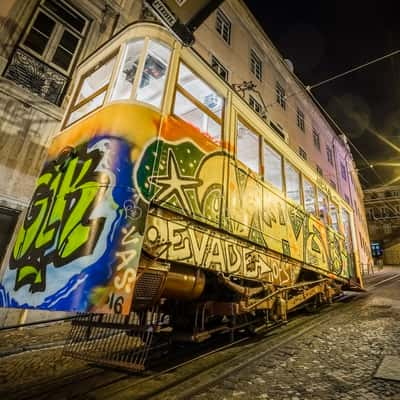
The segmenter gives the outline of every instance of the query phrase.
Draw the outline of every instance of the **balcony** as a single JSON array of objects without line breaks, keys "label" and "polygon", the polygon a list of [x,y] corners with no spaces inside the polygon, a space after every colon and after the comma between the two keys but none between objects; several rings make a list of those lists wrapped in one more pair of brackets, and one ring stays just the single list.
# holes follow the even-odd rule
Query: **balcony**
[{"label": "balcony", "polygon": [[17,48],[5,71],[4,76],[13,81],[19,85],[40,96],[44,99],[56,105],[60,105],[63,97],[64,90],[68,82],[68,77],[60,73],[48,65],[20,48]]}]

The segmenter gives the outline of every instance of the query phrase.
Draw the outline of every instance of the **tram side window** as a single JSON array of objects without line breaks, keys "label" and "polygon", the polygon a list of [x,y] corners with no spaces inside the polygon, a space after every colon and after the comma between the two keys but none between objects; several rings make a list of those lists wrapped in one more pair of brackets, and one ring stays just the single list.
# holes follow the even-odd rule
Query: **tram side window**
[{"label": "tram side window", "polygon": [[180,65],[174,108],[174,114],[182,118],[196,127],[213,141],[220,145],[221,137],[222,114],[224,103],[223,98],[219,95],[205,82],[182,63]]},{"label": "tram side window", "polygon": [[115,56],[96,69],[85,76],[82,81],[79,89],[79,93],[77,97],[74,105],[71,109],[67,124],[70,124],[79,119],[103,105],[115,61]]},{"label": "tram side window", "polygon": [[342,209],[342,219],[344,231],[344,234],[347,247],[350,250],[352,250],[352,240],[351,233],[350,218],[350,214],[344,209]]},{"label": "tram side window", "polygon": [[144,44],[144,39],[131,42],[126,45],[123,56],[122,61],[118,74],[117,80],[112,93],[111,100],[118,100],[129,99],[131,96],[132,89],[138,66],[140,57],[142,53]]},{"label": "tram side window", "polygon": [[318,191],[318,207],[319,219],[325,223],[326,225],[328,222],[328,201],[326,195],[324,194],[319,190]]},{"label": "tram side window", "polygon": [[260,173],[260,139],[259,135],[255,133],[243,124],[238,120],[237,125],[237,130],[236,153],[237,159],[240,161],[253,171],[258,174]]},{"label": "tram side window", "polygon": [[339,232],[339,222],[338,207],[335,203],[331,202],[330,203],[330,209],[331,225],[334,230],[338,232]]},{"label": "tram side window", "polygon": [[316,214],[315,205],[315,188],[314,186],[307,178],[303,177],[303,189],[304,203],[305,211],[311,214]]},{"label": "tram side window", "polygon": [[156,42],[151,41],[147,52],[140,84],[136,96],[137,100],[154,106],[160,108],[164,92],[166,75],[168,68],[171,53],[170,49]]},{"label": "tram side window", "polygon": [[282,191],[283,191],[282,163],[282,156],[274,150],[264,141],[263,151],[264,149],[264,170],[265,168],[264,176],[264,180],[269,182],[275,186]]},{"label": "tram side window", "polygon": [[288,198],[299,204],[301,203],[300,186],[300,175],[299,171],[294,168],[290,163],[286,161],[285,164],[286,191],[286,193]]}]

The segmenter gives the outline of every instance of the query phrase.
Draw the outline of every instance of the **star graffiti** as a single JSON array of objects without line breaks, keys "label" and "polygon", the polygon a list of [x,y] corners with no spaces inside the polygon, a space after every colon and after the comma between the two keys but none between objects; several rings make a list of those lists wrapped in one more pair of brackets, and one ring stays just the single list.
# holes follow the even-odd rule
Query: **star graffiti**
[{"label": "star graffiti", "polygon": [[182,173],[172,149],[168,149],[167,164],[166,166],[167,170],[167,175],[155,176],[150,177],[150,181],[156,185],[159,189],[154,197],[162,204],[167,203],[184,210],[187,214],[191,214],[193,211],[187,191],[195,189],[203,183],[201,179],[196,178],[192,176],[187,176]]}]

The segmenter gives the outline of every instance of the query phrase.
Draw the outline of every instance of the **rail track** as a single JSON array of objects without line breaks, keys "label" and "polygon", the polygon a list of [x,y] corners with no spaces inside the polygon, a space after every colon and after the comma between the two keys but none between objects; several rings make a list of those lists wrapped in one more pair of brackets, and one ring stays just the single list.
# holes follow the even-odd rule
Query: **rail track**
[{"label": "rail track", "polygon": [[389,284],[400,280],[400,274],[386,274],[377,279],[371,280],[368,292],[362,293],[346,293],[330,306],[324,306],[321,313],[309,315],[299,314],[295,316],[288,323],[272,329],[267,329],[256,336],[243,335],[231,343],[223,342],[213,342],[209,345],[198,350],[193,354],[195,347],[190,346],[183,352],[173,359],[162,360],[157,367],[147,371],[146,375],[137,375],[109,369],[102,369],[92,366],[73,374],[64,376],[35,385],[23,390],[9,394],[6,400],[14,400],[35,399],[39,400],[56,399],[70,400],[93,399],[99,400],[104,399],[133,400],[156,399],[188,399],[213,384],[254,362],[258,359],[325,323],[337,313],[342,313],[354,306],[354,303],[365,299],[382,285]]}]

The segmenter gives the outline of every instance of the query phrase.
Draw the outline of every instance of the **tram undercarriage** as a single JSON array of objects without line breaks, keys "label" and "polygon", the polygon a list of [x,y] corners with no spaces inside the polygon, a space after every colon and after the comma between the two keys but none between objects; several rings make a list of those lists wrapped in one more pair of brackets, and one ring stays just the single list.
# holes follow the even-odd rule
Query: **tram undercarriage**
[{"label": "tram undercarriage", "polygon": [[122,368],[134,371],[143,371],[154,353],[165,354],[172,343],[203,342],[212,337],[223,334],[233,340],[236,332],[246,332],[252,334],[287,321],[288,313],[302,306],[309,310],[314,310],[323,304],[331,303],[333,298],[341,292],[341,285],[330,278],[318,275],[313,271],[303,269],[296,284],[289,286],[278,286],[266,281],[229,276],[223,274],[179,264],[169,265],[146,258],[145,268],[139,268],[134,300],[134,310],[127,316],[108,314],[80,314],[73,322],[69,338],[64,350],[65,355],[83,359],[101,365]]}]

